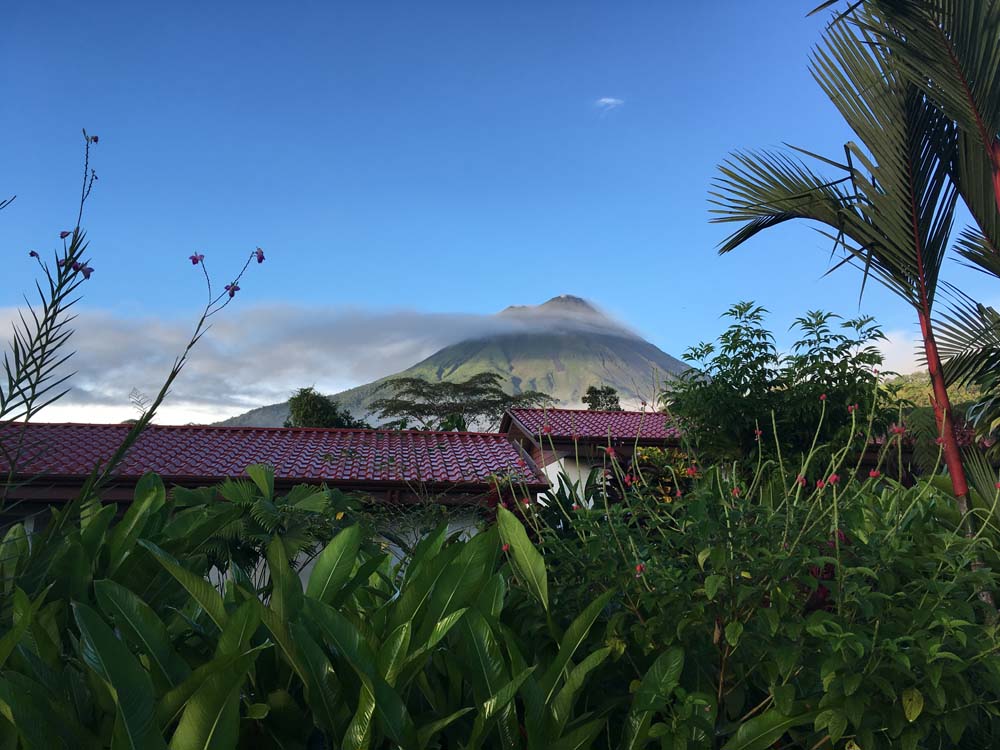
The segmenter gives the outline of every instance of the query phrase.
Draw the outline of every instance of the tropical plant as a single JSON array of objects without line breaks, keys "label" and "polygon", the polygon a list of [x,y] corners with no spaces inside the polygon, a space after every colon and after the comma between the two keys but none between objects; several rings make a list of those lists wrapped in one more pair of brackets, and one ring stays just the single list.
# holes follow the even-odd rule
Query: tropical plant
[{"label": "tropical plant", "polygon": [[[767,310],[751,302],[740,302],[724,313],[732,322],[716,343],[703,343],[689,349],[683,357],[695,366],[677,377],[661,396],[661,404],[683,425],[686,443],[707,463],[745,459],[780,452],[802,456],[818,443],[828,443],[836,437],[846,442],[858,437],[847,433],[854,422],[853,413],[860,407],[873,415],[876,432],[884,435],[899,414],[893,395],[880,385],[878,370],[884,359],[874,344],[885,338],[879,326],[867,317],[845,320],[831,313],[812,311],[797,319],[793,325],[800,335],[786,356],[777,351],[772,333],[764,325]],[[866,447],[855,441],[858,452]]]},{"label": "tropical plant", "polygon": [[590,385],[584,395],[582,400],[589,410],[612,411],[622,411],[618,391],[610,385],[598,386]]},{"label": "tropical plant", "polygon": [[846,255],[839,265],[850,264],[863,268],[865,280],[874,277],[914,308],[921,330],[945,460],[959,507],[966,510],[968,487],[952,422],[952,410],[941,365],[933,316],[938,279],[953,225],[958,194],[952,168],[964,145],[957,127],[940,110],[896,54],[879,42],[892,32],[875,2],[851,3],[856,24],[831,24],[813,58],[812,73],[858,139],[845,145],[843,162],[821,157],[813,158],[842,172],[836,179],[823,178],[801,159],[780,152],[738,153],[722,165],[713,196],[717,222],[738,222],[744,225],[725,240],[719,252],[731,251],[764,230],[792,219],[817,221]]},{"label": "tropical plant", "polygon": [[413,377],[392,378],[379,385],[378,391],[391,391],[391,395],[372,400],[369,411],[383,420],[391,420],[389,426],[402,429],[414,424],[421,429],[440,430],[467,430],[475,426],[489,430],[496,430],[504,413],[510,408],[546,406],[553,404],[555,400],[546,394],[534,391],[524,391],[508,395],[504,389],[502,376],[493,372],[483,372],[459,382],[444,381],[433,382]]},{"label": "tropical plant", "polygon": [[328,428],[369,428],[368,424],[362,420],[355,419],[351,413],[332,398],[321,394],[311,387],[305,387],[297,390],[289,399],[289,416],[284,426],[289,427]]}]

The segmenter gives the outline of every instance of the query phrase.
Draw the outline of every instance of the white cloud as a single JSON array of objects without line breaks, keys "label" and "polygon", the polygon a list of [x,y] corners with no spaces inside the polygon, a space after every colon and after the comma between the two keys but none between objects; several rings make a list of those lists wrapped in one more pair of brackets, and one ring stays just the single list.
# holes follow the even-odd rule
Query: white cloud
[{"label": "white cloud", "polygon": [[594,102],[595,106],[603,112],[609,112],[624,105],[624,100],[622,99],[611,97],[601,97]]},{"label": "white cloud", "polygon": [[[159,412],[157,422],[162,424],[205,423],[218,421],[256,407],[284,401],[297,387],[312,386],[324,393],[334,393],[403,370],[449,344],[494,333],[514,332],[525,327],[629,333],[607,319],[576,318],[563,314],[544,317],[508,315],[438,314],[401,310],[378,312],[355,309],[273,305],[230,309],[219,316],[194,349],[189,360]],[[158,391],[176,356],[187,343],[194,321],[123,317],[106,310],[81,310],[74,323],[73,354],[67,369],[74,372],[71,393],[39,414],[39,420],[52,421],[118,422],[138,416],[128,397],[133,388],[152,398]],[[17,311],[0,307],[0,347],[7,336]]]},{"label": "white cloud", "polygon": [[879,347],[885,359],[884,369],[888,371],[906,374],[925,369],[923,357],[922,339],[917,335],[909,331],[900,330],[886,331],[887,340],[880,343]]}]

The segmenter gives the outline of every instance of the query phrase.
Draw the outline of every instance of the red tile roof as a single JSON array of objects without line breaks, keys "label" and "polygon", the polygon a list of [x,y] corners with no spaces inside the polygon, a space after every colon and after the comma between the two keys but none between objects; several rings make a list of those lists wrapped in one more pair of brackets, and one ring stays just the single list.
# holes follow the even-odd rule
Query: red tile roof
[{"label": "red tile roof", "polygon": [[511,409],[501,428],[509,426],[509,418],[513,418],[524,431],[536,437],[545,433],[546,439],[567,440],[602,441],[612,440],[619,441],[678,441],[680,434],[667,415],[650,411],[605,411],[554,409]]},{"label": "red tile roof", "polygon": [[[258,428],[154,425],[147,428],[130,450],[116,474],[119,478],[136,478],[150,470],[173,482],[212,481],[243,475],[246,465],[265,462],[274,466],[277,480],[356,485],[376,483],[459,485],[488,485],[493,474],[508,474],[532,486],[547,484],[505,435],[485,433],[400,431],[347,429]],[[28,428],[27,448],[18,467],[19,475],[44,475],[50,478],[85,477],[96,463],[109,459],[128,431],[129,425],[62,424],[31,423]],[[10,436],[20,425],[0,427],[0,436],[10,448]],[[0,454],[0,472],[8,471]]]}]

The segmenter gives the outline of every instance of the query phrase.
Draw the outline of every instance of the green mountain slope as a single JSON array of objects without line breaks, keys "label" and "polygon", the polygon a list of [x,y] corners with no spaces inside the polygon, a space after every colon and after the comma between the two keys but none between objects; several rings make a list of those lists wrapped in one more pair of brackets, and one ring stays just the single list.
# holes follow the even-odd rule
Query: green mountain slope
[{"label": "green mountain slope", "polygon": [[[368,408],[378,384],[397,376],[421,377],[433,381],[460,381],[482,372],[497,372],[508,383],[510,392],[537,390],[553,395],[563,406],[582,408],[581,398],[590,385],[610,385],[619,391],[623,406],[637,406],[641,400],[650,401],[665,378],[687,368],[683,363],[613,322],[586,302],[576,297],[562,296],[535,307],[510,307],[497,316],[507,326],[496,333],[448,346],[402,372],[335,394],[334,398],[356,416],[368,417]],[[288,404],[275,404],[256,409],[221,423],[228,425],[257,426],[280,426],[288,416]]]}]

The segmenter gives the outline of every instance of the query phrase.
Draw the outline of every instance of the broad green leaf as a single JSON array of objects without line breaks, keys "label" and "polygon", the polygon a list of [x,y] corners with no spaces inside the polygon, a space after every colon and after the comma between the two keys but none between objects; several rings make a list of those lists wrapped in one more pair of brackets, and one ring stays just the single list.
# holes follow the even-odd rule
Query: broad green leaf
[{"label": "broad green leaf", "polygon": [[710,601],[714,599],[719,590],[725,581],[725,576],[714,574],[706,577],[705,582],[705,590],[706,596]]},{"label": "broad green leaf", "polygon": [[19,587],[15,587],[13,598],[14,612],[19,614],[14,620],[12,627],[0,638],[0,668],[2,668],[6,661],[28,631],[36,614],[44,601],[48,588],[32,603],[27,596]]},{"label": "broad green leaf", "polygon": [[344,736],[341,750],[367,750],[371,744],[372,734],[372,722],[375,710],[376,701],[372,691],[367,684],[361,684],[357,708]]},{"label": "broad green leaf", "polygon": [[445,717],[430,723],[422,727],[417,731],[418,747],[423,750],[436,735],[452,723],[466,714],[476,709],[470,707],[459,709],[459,710]]},{"label": "broad green leaf", "polygon": [[105,538],[107,530],[117,511],[116,504],[107,504],[102,506],[88,519],[88,523],[81,530],[80,539],[88,557],[95,560]]},{"label": "broad green leaf", "polygon": [[553,728],[553,736],[557,737],[562,735],[563,730],[571,716],[574,703],[577,695],[583,687],[590,672],[602,664],[612,652],[612,647],[605,647],[592,652],[570,671],[562,687],[552,700],[550,710]]},{"label": "broad green leaf", "polygon": [[297,651],[301,656],[300,664],[304,672],[301,676],[306,690],[306,701],[313,714],[316,725],[327,732],[334,732],[338,724],[337,719],[338,711],[341,707],[340,685],[329,659],[304,626],[298,623],[291,623],[290,630],[292,640]]},{"label": "broad green leaf", "polygon": [[113,576],[131,552],[150,518],[163,507],[166,501],[166,492],[161,478],[153,473],[147,473],[137,482],[132,501],[122,519],[116,524],[108,542],[109,558],[108,574]]},{"label": "broad green leaf", "polygon": [[162,697],[156,707],[157,722],[161,728],[165,729],[177,721],[190,698],[196,693],[206,681],[215,675],[234,669],[241,669],[240,665],[245,661],[247,670],[256,658],[258,652],[271,646],[266,644],[240,653],[217,657],[198,666],[187,679]]},{"label": "broad green leaf", "polygon": [[287,554],[284,543],[281,537],[275,537],[268,546],[266,554],[271,581],[271,594],[269,605],[283,622],[290,622],[295,619],[301,608],[302,598],[302,590],[301,581],[296,571],[292,569]]},{"label": "broad green leaf", "polygon": [[267,464],[256,464],[246,467],[246,473],[258,488],[266,500],[272,500],[274,496],[274,480],[275,476],[274,467]]},{"label": "broad green leaf", "polygon": [[815,720],[816,712],[810,712],[799,714],[795,716],[786,716],[775,710],[770,710],[741,724],[737,731],[723,747],[722,750],[767,750],[785,734],[789,729],[805,724],[810,724]]},{"label": "broad green leaf", "polygon": [[[473,692],[481,705],[499,692],[502,687],[510,681],[509,672],[496,638],[490,625],[478,610],[473,608],[468,610],[459,623],[457,644],[464,654],[465,675],[473,687]],[[520,740],[516,714],[513,705],[507,705],[498,718],[501,746],[506,747],[516,747]],[[477,715],[476,726],[479,740],[487,727]],[[475,747],[475,742],[469,745]]]},{"label": "broad green leaf", "polygon": [[239,734],[240,695],[250,667],[258,652],[254,651],[250,655],[235,662],[228,668],[216,671],[201,684],[187,702],[170,744],[171,750],[229,750],[237,746]]},{"label": "broad green leaf", "polygon": [[348,662],[361,679],[363,684],[370,689],[375,699],[375,711],[386,734],[394,741],[405,746],[416,745],[416,737],[413,722],[401,698],[376,670],[376,657],[355,627],[335,609],[313,599],[305,599],[306,612],[328,641]]},{"label": "broad green leaf", "polygon": [[500,534],[505,544],[509,545],[510,558],[515,572],[532,594],[540,601],[547,613],[549,607],[548,600],[547,574],[542,556],[531,542],[520,521],[509,511],[499,505],[497,518]]},{"label": "broad green leaf", "polygon": [[907,720],[912,723],[919,717],[923,710],[924,704],[924,698],[920,690],[914,687],[911,687],[904,690],[902,694],[902,702],[904,714]]},{"label": "broad green leaf", "polygon": [[260,609],[256,600],[247,599],[235,611],[228,615],[227,623],[220,636],[216,645],[215,656],[219,657],[239,653],[246,653],[252,637],[260,624]]},{"label": "broad green leaf", "polygon": [[130,590],[113,581],[105,579],[94,583],[96,597],[102,611],[112,619],[126,641],[147,656],[151,666],[165,686],[175,687],[190,675],[190,669],[174,650],[165,626],[152,609]]},{"label": "broad green leaf", "polygon": [[155,719],[153,688],[148,675],[123,642],[117,639],[110,628],[95,611],[80,603],[73,603],[73,613],[80,631],[80,657],[109,688],[115,701],[118,715],[130,748],[137,750],[161,748],[165,746]]},{"label": "broad green leaf", "polygon": [[53,701],[51,691],[41,684],[19,673],[9,671],[0,681],[0,738],[11,744],[0,744],[6,750],[16,748],[19,734],[24,750],[52,750],[56,748],[70,748],[82,750],[101,750],[104,745],[92,732],[80,724],[70,706],[64,701]]},{"label": "broad green leaf", "polygon": [[360,526],[355,525],[342,530],[334,537],[317,558],[310,575],[306,591],[307,596],[329,604],[348,579],[353,569],[360,547],[362,534]]},{"label": "broad green leaf", "polygon": [[726,641],[735,649],[738,645],[744,629],[743,623],[738,620],[733,620],[726,625],[725,632]]},{"label": "broad green leaf", "polygon": [[660,655],[642,678],[625,723],[622,747],[627,750],[643,747],[646,740],[650,723],[655,712],[664,708],[678,685],[684,662],[684,651],[679,648],[672,648]]},{"label": "broad green leaf", "polygon": [[140,540],[139,544],[147,549],[174,578],[182,585],[208,615],[220,630],[224,629],[227,621],[227,617],[222,599],[216,589],[203,577],[181,566],[175,559],[151,542],[147,540]]},{"label": "broad green leaf", "polygon": [[543,691],[545,704],[549,703],[557,688],[559,678],[570,662],[580,645],[585,639],[594,623],[603,611],[615,592],[609,591],[597,598],[570,624],[559,645],[559,652],[551,665],[547,670],[541,681],[541,687]]},{"label": "broad green leaf", "polygon": [[546,746],[546,750],[588,750],[593,747],[594,741],[607,725],[607,718],[599,718],[575,728],[555,742]]},{"label": "broad green leaf", "polygon": [[396,678],[406,658],[410,644],[411,630],[410,623],[404,623],[390,633],[381,646],[378,653],[378,668],[382,676],[390,686],[394,686]]}]

